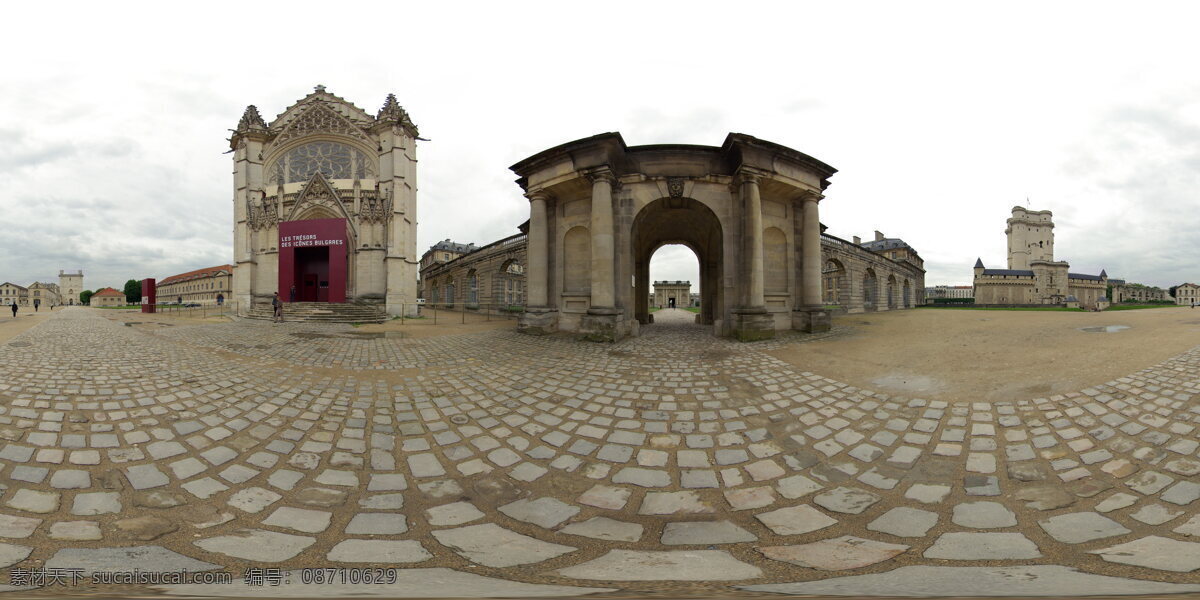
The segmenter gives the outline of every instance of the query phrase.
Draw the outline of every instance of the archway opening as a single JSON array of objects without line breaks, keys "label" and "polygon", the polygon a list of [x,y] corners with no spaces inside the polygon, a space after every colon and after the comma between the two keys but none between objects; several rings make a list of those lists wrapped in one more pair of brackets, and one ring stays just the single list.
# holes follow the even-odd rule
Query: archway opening
[{"label": "archway opening", "polygon": [[664,244],[653,252],[650,261],[649,311],[659,313],[654,322],[664,322],[664,319],[678,323],[695,322],[694,315],[700,312],[700,297],[697,284],[700,278],[699,260],[694,250],[683,244]]},{"label": "archway opening", "polygon": [[[650,323],[651,296],[654,292],[651,275],[651,259],[660,248],[667,247],[662,258],[680,260],[686,264],[688,250],[694,256],[696,277],[691,283],[691,289],[699,293],[699,310],[694,322],[714,326],[724,313],[724,296],[722,292],[722,228],[716,214],[701,202],[688,198],[661,198],[643,207],[635,217],[632,230],[633,284],[633,303],[636,319],[643,325]],[[680,250],[675,246],[684,246],[687,250]],[[676,280],[671,275],[665,275],[670,280]]]}]

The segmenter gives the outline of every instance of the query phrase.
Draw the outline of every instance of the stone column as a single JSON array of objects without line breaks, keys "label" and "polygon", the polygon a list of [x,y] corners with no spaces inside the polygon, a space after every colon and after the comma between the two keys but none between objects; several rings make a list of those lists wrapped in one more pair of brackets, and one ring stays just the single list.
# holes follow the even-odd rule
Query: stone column
[{"label": "stone column", "polygon": [[821,236],[818,203],[822,196],[815,192],[807,192],[801,200],[802,223],[801,246],[801,292],[800,305],[793,314],[793,328],[810,333],[828,331],[831,326],[831,314],[824,310],[821,289],[821,268],[822,264],[821,251]]},{"label": "stone column", "polygon": [[819,307],[823,305],[821,294],[821,261],[820,226],[818,212],[818,196],[810,195],[802,200],[803,210],[802,263],[801,269],[802,287],[801,299],[803,306],[807,308]]},{"label": "stone column", "polygon": [[743,174],[741,178],[742,196],[744,200],[744,232],[748,249],[746,308],[765,307],[763,267],[764,257],[761,199],[757,176],[750,174]]},{"label": "stone column", "polygon": [[529,195],[530,203],[530,225],[527,240],[528,264],[527,290],[528,306],[542,308],[548,305],[547,293],[548,275],[548,264],[547,199],[545,194],[541,192],[534,192]]},{"label": "stone column", "polygon": [[557,313],[555,307],[550,305],[548,294],[549,281],[548,264],[549,232],[547,208],[549,197],[545,192],[536,191],[526,194],[530,201],[530,224],[527,239],[527,283],[525,311],[518,317],[518,332],[527,334],[540,335],[551,333],[557,329]]},{"label": "stone column", "polygon": [[613,203],[612,193],[614,177],[611,171],[605,169],[591,174],[592,188],[590,228],[591,232],[591,309],[614,309],[614,264]]},{"label": "stone column", "polygon": [[766,311],[764,292],[764,258],[761,201],[758,174],[743,171],[738,174],[742,204],[742,264],[745,271],[741,290],[742,306],[733,310],[734,334],[740,341],[752,341],[772,338],[775,334],[774,317]]},{"label": "stone column", "polygon": [[586,316],[581,319],[581,330],[588,340],[609,342],[618,340],[627,333],[628,324],[623,323],[621,312],[615,305],[614,279],[615,265],[613,207],[613,190],[615,178],[611,170],[605,167],[596,170],[588,174],[592,184],[591,211],[590,221],[591,241],[590,305]]}]

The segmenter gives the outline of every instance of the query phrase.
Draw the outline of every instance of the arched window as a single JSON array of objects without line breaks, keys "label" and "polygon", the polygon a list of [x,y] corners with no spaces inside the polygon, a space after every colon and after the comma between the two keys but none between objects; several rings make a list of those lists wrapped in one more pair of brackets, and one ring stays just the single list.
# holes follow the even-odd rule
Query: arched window
[{"label": "arched window", "polygon": [[471,270],[468,274],[468,293],[467,304],[478,305],[478,280],[476,270]]},{"label": "arched window", "polygon": [[358,149],[348,145],[329,141],[316,141],[293,148],[280,157],[269,167],[267,180],[270,185],[306,181],[318,170],[328,179],[363,179],[375,177],[374,160]]}]

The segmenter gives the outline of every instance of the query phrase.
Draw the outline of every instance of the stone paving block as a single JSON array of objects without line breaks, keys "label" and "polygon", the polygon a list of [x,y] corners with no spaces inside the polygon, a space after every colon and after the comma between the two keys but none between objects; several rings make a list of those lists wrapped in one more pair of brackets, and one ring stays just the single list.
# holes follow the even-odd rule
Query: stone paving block
[{"label": "stone paving block", "polygon": [[800,505],[757,514],[755,517],[777,535],[799,535],[819,530],[836,524],[837,520],[808,505]]},{"label": "stone paving block", "polygon": [[1160,525],[1172,520],[1184,514],[1184,511],[1180,509],[1170,508],[1157,503],[1153,503],[1144,506],[1129,515],[1132,518],[1148,525]]},{"label": "stone paving block", "polygon": [[231,497],[226,503],[233,507],[249,513],[256,513],[260,512],[268,506],[281,499],[281,495],[261,487],[253,487],[237,491]]},{"label": "stone paving block", "polygon": [[48,536],[52,539],[68,541],[94,541],[104,539],[98,523],[91,521],[60,521],[51,525]]},{"label": "stone paving block", "polygon": [[1192,481],[1179,481],[1169,488],[1165,489],[1159,497],[1163,501],[1183,506],[1190,504],[1200,498],[1200,483]]},{"label": "stone paving block", "polygon": [[637,514],[646,515],[674,515],[712,513],[716,510],[709,504],[701,500],[698,493],[690,491],[681,492],[647,492]]},{"label": "stone paving block", "polygon": [[230,534],[197,540],[192,543],[204,550],[246,560],[262,563],[273,563],[289,560],[310,546],[317,540],[313,537],[279,533],[260,529],[241,529]]},{"label": "stone paving block", "polygon": [[775,502],[772,487],[765,487],[745,488],[724,491],[724,495],[731,508],[735,511],[747,510],[759,508],[771,505]]},{"label": "stone paving block", "polygon": [[153,465],[136,465],[125,469],[126,478],[134,489],[141,490],[164,486],[171,482],[169,477],[160,471]]},{"label": "stone paving block", "polygon": [[86,471],[70,469],[61,469],[56,471],[50,480],[50,486],[59,489],[85,489],[91,487],[91,479],[89,473]]},{"label": "stone paving block", "polygon": [[331,512],[289,507],[278,507],[272,514],[262,521],[262,524],[275,527],[290,529],[304,533],[321,533],[329,527],[332,516]]},{"label": "stone paving block", "polygon": [[631,493],[629,489],[597,484],[576,498],[578,502],[590,506],[611,510],[621,510],[629,500]]},{"label": "stone paving block", "polygon": [[758,537],[728,521],[701,521],[699,522],[671,522],[666,524],[661,540],[663,545],[706,545],[735,543],[756,541]]},{"label": "stone paving block", "polygon": [[554,498],[544,497],[533,500],[523,499],[498,507],[499,511],[512,518],[537,525],[544,528],[553,529],[579,513],[579,508],[562,502]]},{"label": "stone paving block", "polygon": [[848,514],[860,514],[881,499],[878,495],[858,488],[838,487],[814,496],[813,502],[831,511]]},{"label": "stone paving block", "polygon": [[43,492],[24,488],[16,491],[6,503],[7,507],[27,512],[42,514],[50,513],[56,511],[59,505],[60,494],[53,492]]},{"label": "stone paving block", "polygon": [[621,484],[626,483],[648,488],[669,486],[671,482],[670,474],[665,471],[647,469],[636,467],[626,467],[617,472],[612,478],[613,483]]},{"label": "stone paving block", "polygon": [[611,550],[607,554],[587,562],[558,570],[559,574],[567,578],[609,581],[724,581],[748,579],[760,577],[763,573],[758,567],[736,560],[728,552],[719,550],[670,551]]},{"label": "stone paving block", "polygon": [[1148,536],[1132,541],[1101,549],[1090,551],[1090,553],[1098,555],[1106,561],[1148,568],[1162,571],[1189,572],[1200,569],[1200,543],[1181,541],[1158,536]]},{"label": "stone paving block", "polygon": [[359,540],[353,539],[340,541],[326,554],[326,559],[333,562],[363,563],[406,564],[423,562],[430,559],[434,556],[423,548],[419,541],[411,540]]},{"label": "stone paving block", "polygon": [[911,485],[905,493],[905,498],[915,500],[927,504],[936,504],[942,502],[950,493],[952,488],[948,485],[930,484],[924,484],[919,483]]},{"label": "stone paving block", "polygon": [[1058,515],[1037,522],[1051,537],[1060,542],[1070,544],[1077,544],[1099,539],[1127,534],[1131,531],[1118,523],[1095,512],[1081,512]]},{"label": "stone paving block", "polygon": [[43,519],[16,516],[0,514],[0,537],[15,539],[21,539],[29,537],[36,529]]},{"label": "stone paving block", "polygon": [[926,558],[953,560],[1015,560],[1040,558],[1041,554],[1035,544],[1020,533],[972,532],[943,533],[923,555]]},{"label": "stone paving block", "polygon": [[540,562],[575,551],[575,547],[546,542],[514,532],[491,523],[467,526],[455,529],[436,530],[431,533],[437,541],[470,561],[486,566],[500,568]]},{"label": "stone paving block", "polygon": [[933,512],[906,507],[896,507],[883,514],[867,525],[868,530],[890,534],[899,537],[924,537],[928,531],[938,523],[938,515]]},{"label": "stone paving block", "polygon": [[640,540],[643,534],[643,525],[614,520],[606,517],[594,517],[586,521],[570,524],[562,528],[559,532],[565,534],[581,536],[596,539],[616,541],[633,542]]},{"label": "stone paving block", "polygon": [[961,526],[979,529],[988,528],[1002,528],[1016,526],[1017,522],[1015,514],[1001,503],[987,501],[961,503],[954,506],[952,520],[956,524]]},{"label": "stone paving block", "polygon": [[229,489],[229,487],[212,478],[207,477],[182,484],[181,487],[193,495],[201,499],[206,499],[224,491]]},{"label": "stone paving block", "polygon": [[768,558],[813,569],[833,571],[859,568],[888,560],[908,550],[908,545],[892,544],[850,536],[843,536],[807,544],[784,546],[761,547],[756,549]]},{"label": "stone paving block", "polygon": [[686,489],[695,489],[716,488],[721,487],[715,472],[710,470],[690,469],[680,471],[680,486]]},{"label": "stone paving block", "polygon": [[434,526],[451,526],[464,524],[485,517],[484,513],[480,511],[473,505],[464,501],[460,501],[426,509],[427,521]]}]

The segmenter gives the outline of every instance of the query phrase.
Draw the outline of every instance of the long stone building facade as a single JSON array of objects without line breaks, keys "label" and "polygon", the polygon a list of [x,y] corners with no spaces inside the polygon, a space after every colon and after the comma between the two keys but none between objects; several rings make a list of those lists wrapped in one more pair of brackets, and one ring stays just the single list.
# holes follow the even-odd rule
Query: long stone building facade
[{"label": "long stone building facade", "polygon": [[156,283],[157,300],[162,303],[179,303],[190,304],[194,303],[208,305],[223,304],[232,294],[233,265],[220,265],[195,270],[166,277]]},{"label": "long stone building facade", "polygon": [[974,300],[977,305],[1077,305],[1087,309],[1101,308],[1108,303],[1107,293],[1108,277],[1103,269],[1099,275],[1071,273],[1067,262],[1054,260],[1054,227],[1051,211],[1033,211],[1018,206],[1013,208],[1005,230],[1008,240],[1008,269],[988,269],[979,258],[974,267]]},{"label": "long stone building facade", "polygon": [[1168,291],[1162,288],[1129,282],[1121,279],[1115,279],[1109,278],[1108,285],[1112,295],[1110,299],[1112,303],[1129,302],[1166,302],[1171,301]]},{"label": "long stone building facade", "polygon": [[[824,306],[830,310],[851,313],[871,312],[911,308],[924,303],[924,271],[917,251],[901,241],[876,251],[869,250],[867,244],[855,243],[822,232],[820,243]],[[443,307],[478,306],[516,307],[524,305],[525,270],[527,263],[527,223],[521,225],[522,233],[484,246],[445,262],[430,261],[421,271],[422,294],[426,303]],[[691,282],[653,282],[654,289],[647,299],[648,305],[660,308],[670,306],[665,290],[677,288],[676,307],[692,304],[693,297],[703,309],[702,296],[691,292]],[[907,251],[893,259],[889,256],[901,243]],[[425,256],[436,250],[436,245]]]},{"label": "long stone building facade", "polygon": [[520,233],[481,247],[469,246],[472,250],[445,262],[432,261],[421,270],[422,296],[425,305],[450,308],[483,309],[515,312],[525,306],[527,233],[524,224]]},{"label": "long stone building facade", "polygon": [[416,157],[417,127],[391,93],[375,116],[318,86],[267,124],[253,105],[246,109],[230,140],[234,165],[234,251],[233,296],[240,312],[249,313],[253,304],[268,304],[276,291],[286,303],[294,296],[298,302],[375,304],[390,314],[416,313],[418,258],[416,251]]}]

